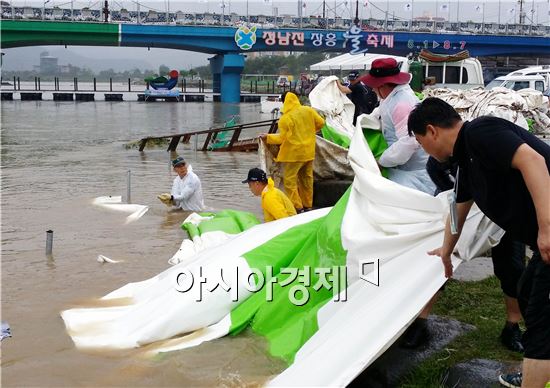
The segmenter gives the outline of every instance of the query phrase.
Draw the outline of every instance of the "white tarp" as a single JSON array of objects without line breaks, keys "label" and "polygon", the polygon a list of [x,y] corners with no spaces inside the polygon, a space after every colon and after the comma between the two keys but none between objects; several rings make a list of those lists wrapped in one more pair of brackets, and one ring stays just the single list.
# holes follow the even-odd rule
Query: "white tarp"
[{"label": "white tarp", "polygon": [[550,116],[548,98],[543,96],[541,92],[531,89],[525,89],[518,91],[499,87],[488,90],[479,88],[467,90],[453,90],[445,88],[427,89],[422,92],[427,97],[437,97],[443,99],[455,108],[464,120],[469,120],[484,115],[499,117],[512,122],[528,130],[527,118],[533,120],[533,132],[538,135],[550,135]]},{"label": "white tarp", "polygon": [[[369,70],[373,60],[381,57],[381,54],[367,54],[369,53],[353,55],[346,53],[309,66],[311,71],[351,70]],[[407,58],[399,56],[385,55],[382,57],[388,57],[395,58],[398,63],[407,61]]]},{"label": "white tarp", "polygon": [[[382,177],[360,130],[355,132],[349,154],[355,177],[341,227],[342,244],[347,251],[348,285],[346,302],[329,302],[318,311],[317,317],[319,330],[299,350],[292,365],[270,383],[279,386],[345,386],[384,351],[401,333],[444,282],[443,267],[439,258],[428,256],[426,252],[441,245],[445,218],[449,210],[443,195],[434,197],[397,184]],[[88,348],[130,348],[156,342],[160,347],[155,351],[167,351],[192,346],[226,335],[231,327],[230,311],[252,294],[240,283],[232,284],[233,273],[239,272],[239,281],[252,272],[243,255],[294,226],[315,220],[328,214],[330,207],[256,226],[215,247],[205,249],[182,264],[178,264],[150,279],[137,283],[131,283],[103,297],[112,301],[124,297],[132,303],[113,307],[70,309],[61,313],[67,329],[77,347]],[[487,249],[490,244],[497,242],[502,231],[493,226],[484,228],[482,213],[474,210],[466,223],[459,250],[462,257],[468,259]],[[239,301],[232,301],[232,295],[219,287],[211,292],[204,291],[200,303],[195,292],[179,293],[176,289],[176,275],[184,271],[198,276],[201,270],[203,278],[217,280],[221,270],[228,285],[239,290]],[[359,278],[359,262],[380,260],[379,286],[375,286]],[[173,337],[186,333],[185,337],[163,342]]]}]

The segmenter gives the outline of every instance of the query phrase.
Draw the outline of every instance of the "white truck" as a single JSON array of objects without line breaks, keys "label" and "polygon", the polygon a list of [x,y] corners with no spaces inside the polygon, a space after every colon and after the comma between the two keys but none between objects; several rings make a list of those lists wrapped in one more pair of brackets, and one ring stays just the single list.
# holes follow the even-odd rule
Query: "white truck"
[{"label": "white truck", "polygon": [[[484,87],[483,73],[481,63],[476,58],[467,58],[462,60],[450,62],[432,62],[422,59],[420,61],[424,80],[430,81],[425,83],[426,87],[435,88],[445,87],[455,89],[468,89],[478,87]],[[395,58],[400,65],[402,71],[409,72],[411,62],[407,57],[379,54],[352,55],[348,53],[324,61],[310,66],[310,71],[320,72],[324,74],[336,74],[340,73],[344,76],[346,71],[354,70],[366,73],[370,68],[373,61],[378,58],[389,57]]]},{"label": "white truck", "polygon": [[550,88],[550,65],[544,65],[542,66],[534,66],[522,69],[512,72],[505,76],[498,77],[486,86],[489,89],[499,86],[515,90],[530,88],[539,91],[544,92]]}]

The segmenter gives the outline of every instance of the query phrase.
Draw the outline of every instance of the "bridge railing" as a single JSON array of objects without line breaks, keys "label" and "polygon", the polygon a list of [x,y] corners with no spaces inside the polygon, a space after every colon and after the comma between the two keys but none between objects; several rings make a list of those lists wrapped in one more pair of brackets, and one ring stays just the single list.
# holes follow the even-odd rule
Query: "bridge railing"
[{"label": "bridge railing", "polygon": [[[225,26],[255,25],[261,28],[311,28],[345,30],[349,29],[353,22],[351,18],[333,17],[322,18],[313,16],[307,17],[252,15],[248,16],[238,15],[234,13],[227,15],[212,13],[185,13],[181,11],[167,13],[150,10],[146,12],[129,11],[125,9],[116,10],[112,9],[108,18],[111,22],[174,25]],[[468,22],[456,22],[436,20],[407,20],[401,19],[385,20],[369,18],[360,20],[363,30],[382,31],[402,31],[438,33],[488,34],[550,36],[550,26],[539,24],[507,24]],[[14,7],[2,5],[1,19],[60,21],[71,21],[102,22],[102,11],[98,9],[90,9],[86,8],[78,9],[22,7]]]}]

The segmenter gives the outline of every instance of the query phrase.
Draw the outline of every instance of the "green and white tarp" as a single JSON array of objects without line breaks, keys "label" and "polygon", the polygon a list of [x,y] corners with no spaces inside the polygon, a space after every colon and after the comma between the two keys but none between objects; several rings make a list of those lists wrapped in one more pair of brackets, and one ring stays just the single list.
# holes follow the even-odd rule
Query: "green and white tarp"
[{"label": "green and white tarp", "polygon": [[192,213],[185,219],[181,226],[189,235],[190,239],[184,239],[177,252],[167,261],[172,265],[183,263],[189,263],[193,261],[196,254],[203,250],[223,243],[240,233],[260,223],[256,216],[249,212],[226,209],[215,213],[210,212]]},{"label": "green and white tarp", "polygon": [[[182,263],[174,265],[158,275],[142,282],[127,284],[102,299],[130,298],[132,304],[114,307],[69,309],[61,313],[68,332],[78,348],[131,348],[156,343],[148,352],[156,353],[188,348],[229,334],[236,335],[247,327],[268,340],[270,353],[287,361],[290,366],[268,384],[276,386],[345,386],[393,343],[445,281],[441,260],[427,255],[428,250],[440,246],[448,208],[445,193],[435,197],[401,186],[382,177],[362,133],[357,130],[352,140],[348,155],[356,178],[346,195],[332,208],[321,209],[253,227],[212,248],[206,248]],[[470,213],[457,252],[462,259],[472,258],[498,241],[503,232],[475,210]],[[255,293],[252,287],[262,285],[262,278],[265,284]],[[460,261],[455,257],[453,261],[456,267]],[[195,283],[188,287],[192,277]]]}]

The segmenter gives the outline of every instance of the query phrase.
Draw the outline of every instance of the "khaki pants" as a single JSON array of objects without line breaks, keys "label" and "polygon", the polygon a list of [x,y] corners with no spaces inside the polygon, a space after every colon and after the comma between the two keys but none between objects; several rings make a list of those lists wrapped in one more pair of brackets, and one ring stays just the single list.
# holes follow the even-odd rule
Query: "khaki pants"
[{"label": "khaki pants", "polygon": [[313,199],[313,161],[309,161],[305,162],[285,162],[284,165],[283,180],[285,191],[291,201],[296,209],[311,208]]}]

